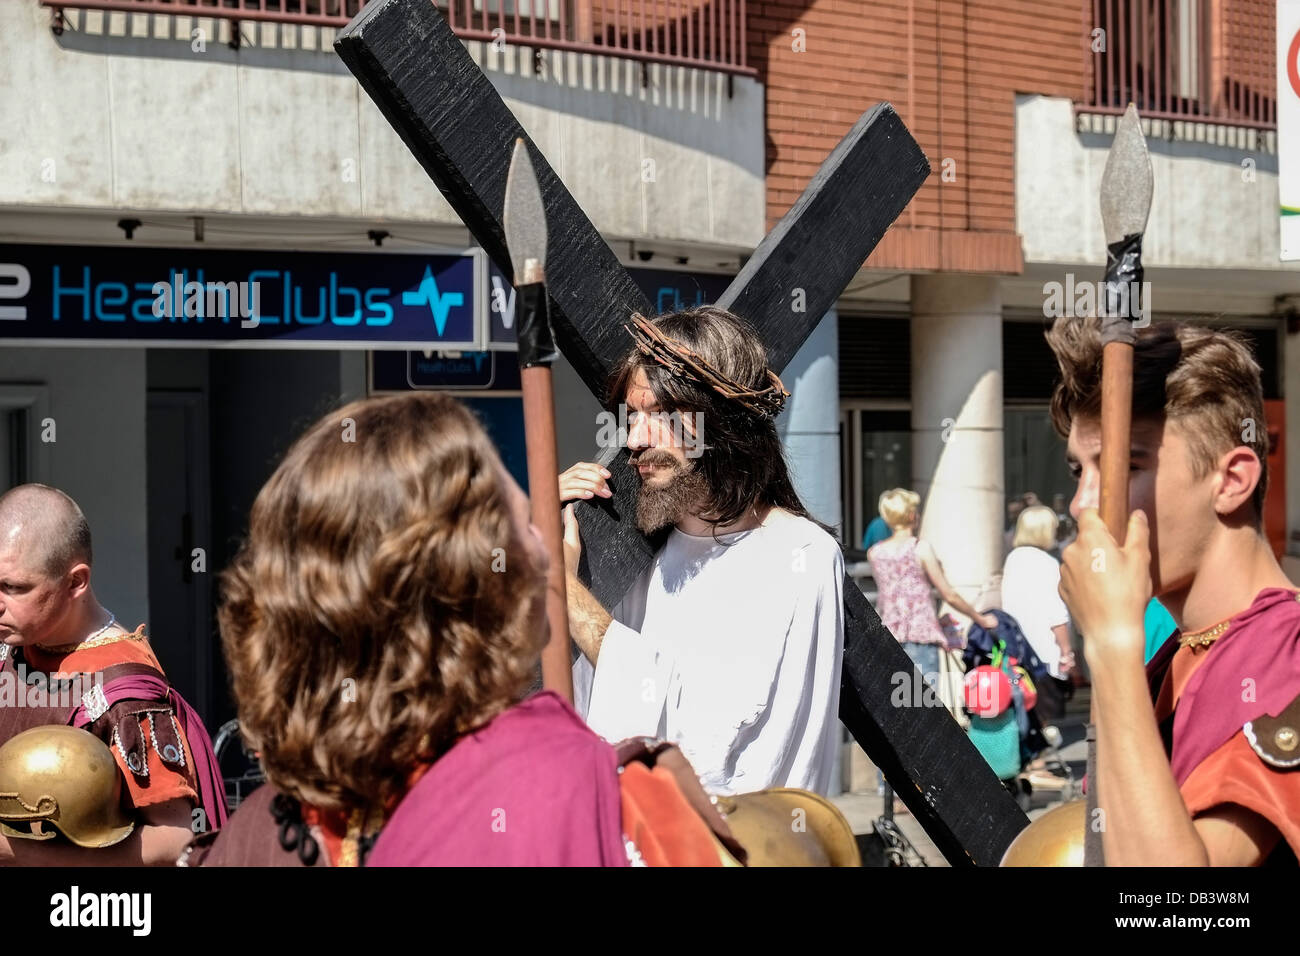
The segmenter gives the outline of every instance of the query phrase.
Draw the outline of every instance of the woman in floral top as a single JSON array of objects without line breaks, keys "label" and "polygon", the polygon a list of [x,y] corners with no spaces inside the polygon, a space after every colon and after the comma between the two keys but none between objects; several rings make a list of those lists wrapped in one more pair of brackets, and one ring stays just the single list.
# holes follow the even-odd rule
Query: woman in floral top
[{"label": "woman in floral top", "polygon": [[920,501],[918,493],[902,488],[885,492],[879,499],[879,513],[893,532],[890,537],[874,545],[867,554],[878,590],[877,610],[883,622],[903,647],[924,677],[934,684],[939,670],[939,648],[946,645],[946,638],[937,618],[931,594],[932,587],[958,612],[991,629],[998,624],[993,614],[980,613],[952,588],[932,547],[914,535]]}]

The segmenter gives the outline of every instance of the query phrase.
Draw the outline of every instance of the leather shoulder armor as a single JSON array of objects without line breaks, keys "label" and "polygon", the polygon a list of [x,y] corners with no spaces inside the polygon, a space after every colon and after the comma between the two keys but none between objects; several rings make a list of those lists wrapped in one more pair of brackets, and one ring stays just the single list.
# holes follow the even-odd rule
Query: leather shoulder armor
[{"label": "leather shoulder armor", "polygon": [[[167,700],[120,699],[110,704],[101,689],[94,707],[88,707],[88,715],[91,719],[89,729],[119,754],[126,767],[141,781],[149,777],[148,749],[156,751],[163,765],[177,772],[186,770],[185,752],[180,727],[176,719],[174,706]],[[134,675],[145,675],[166,681],[156,669],[142,664],[122,664],[110,667],[104,671],[105,685],[116,678]]]}]

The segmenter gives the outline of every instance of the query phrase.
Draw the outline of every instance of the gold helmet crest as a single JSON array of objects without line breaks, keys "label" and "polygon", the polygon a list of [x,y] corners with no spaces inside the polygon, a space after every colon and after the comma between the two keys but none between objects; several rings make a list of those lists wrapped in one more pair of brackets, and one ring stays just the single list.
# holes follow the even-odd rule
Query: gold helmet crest
[{"label": "gold helmet crest", "polygon": [[128,837],[135,826],[121,807],[122,779],[109,747],[88,731],[68,726],[48,725],[25,730],[0,746],[0,832],[9,837],[43,840],[55,837],[54,828],[75,845],[87,848],[108,847]]}]

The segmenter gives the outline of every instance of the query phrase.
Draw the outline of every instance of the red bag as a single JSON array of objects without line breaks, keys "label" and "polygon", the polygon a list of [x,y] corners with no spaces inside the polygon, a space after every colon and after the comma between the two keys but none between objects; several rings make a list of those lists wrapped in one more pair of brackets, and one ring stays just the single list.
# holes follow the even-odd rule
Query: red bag
[{"label": "red bag", "polygon": [[1012,688],[1010,679],[1002,668],[991,665],[982,665],[966,673],[964,680],[964,695],[966,709],[973,715],[985,718],[997,717],[1012,705]]}]

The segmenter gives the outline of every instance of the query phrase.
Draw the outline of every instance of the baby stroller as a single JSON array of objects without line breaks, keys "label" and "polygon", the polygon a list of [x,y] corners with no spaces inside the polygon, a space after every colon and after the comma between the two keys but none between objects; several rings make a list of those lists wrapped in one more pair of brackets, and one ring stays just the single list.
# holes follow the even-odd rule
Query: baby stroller
[{"label": "baby stroller", "polygon": [[1073,798],[1074,782],[1069,766],[1059,755],[1060,732],[1054,727],[1044,727],[1036,712],[1036,683],[1047,679],[1048,672],[1012,616],[997,608],[990,612],[998,619],[998,626],[989,631],[974,623],[969,630],[963,660],[966,668],[965,705],[971,720],[969,732],[972,741],[1024,811],[1031,805],[1033,789],[1026,766],[1041,755],[1047,773],[1038,775],[1039,785],[1059,792],[1064,800]]}]

